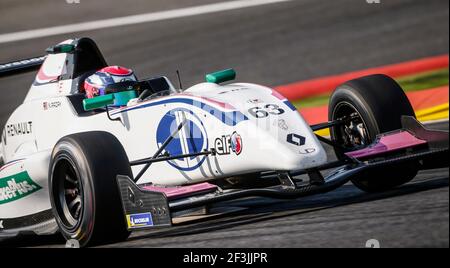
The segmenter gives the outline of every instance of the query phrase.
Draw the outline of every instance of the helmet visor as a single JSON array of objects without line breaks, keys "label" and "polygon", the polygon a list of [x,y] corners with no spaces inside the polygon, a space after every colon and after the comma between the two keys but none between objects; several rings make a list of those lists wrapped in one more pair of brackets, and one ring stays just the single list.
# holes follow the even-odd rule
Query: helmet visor
[{"label": "helmet visor", "polygon": [[125,82],[114,83],[116,84],[111,84],[105,87],[104,92],[104,94],[118,93],[119,92],[135,90],[135,91],[139,91],[140,89],[139,83],[136,81],[123,81]]}]

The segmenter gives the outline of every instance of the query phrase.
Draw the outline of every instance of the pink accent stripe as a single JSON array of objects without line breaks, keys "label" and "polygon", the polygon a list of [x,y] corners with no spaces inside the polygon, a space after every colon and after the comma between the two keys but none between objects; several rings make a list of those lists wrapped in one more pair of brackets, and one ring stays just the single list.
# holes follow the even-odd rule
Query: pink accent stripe
[{"label": "pink accent stripe", "polygon": [[210,98],[204,97],[200,97],[200,99],[208,101],[217,105],[224,109],[232,110],[236,110],[237,109],[233,106],[231,104],[218,101],[214,100]]},{"label": "pink accent stripe", "polygon": [[130,108],[140,107],[149,103],[160,101],[165,99],[178,98],[185,96],[189,97],[196,101],[196,99],[203,100],[209,102],[208,104],[217,106],[224,110],[234,111],[238,110],[235,107],[228,103],[225,103],[214,100],[210,98],[202,97],[187,93],[179,93],[181,94],[177,94],[168,96],[163,96],[156,98],[152,99],[129,106],[124,106],[114,110],[115,113],[120,111],[127,110]]},{"label": "pink accent stripe", "polygon": [[411,61],[363,70],[325,77],[322,77],[310,80],[293,83],[276,87],[276,90],[290,100],[295,100],[330,93],[338,86],[350,80],[363,76],[374,74],[385,74],[395,78],[403,76],[415,74],[421,72],[429,71],[447,67],[449,66],[449,55],[442,55],[440,56],[432,57]]},{"label": "pink accent stripe", "polygon": [[58,76],[47,76],[44,72],[43,68],[41,67],[36,77],[36,81],[37,80],[40,82],[48,82],[54,80],[58,78]]},{"label": "pink accent stripe", "polygon": [[384,153],[406,148],[417,146],[428,143],[425,141],[417,138],[408,132],[406,131],[403,131],[392,134],[386,135],[381,137],[377,143],[366,148],[359,150],[346,153],[347,156],[355,158],[363,158],[371,156],[379,155]]},{"label": "pink accent stripe", "polygon": [[191,185],[187,186],[175,187],[165,187],[151,186],[147,186],[141,187],[145,190],[160,192],[164,193],[167,197],[169,199],[175,199],[183,197],[190,196],[207,191],[212,191],[218,188],[216,186],[209,183],[201,183],[199,184]]},{"label": "pink accent stripe", "polygon": [[272,95],[278,99],[281,100],[286,100],[286,97],[285,97],[277,91],[274,89],[272,89]]},{"label": "pink accent stripe", "polygon": [[195,95],[187,92],[184,92],[175,96],[188,96],[195,99],[196,98],[201,99],[199,100],[204,100],[217,105],[218,106],[224,109],[232,110],[236,110],[236,108],[230,104],[215,100],[211,98]]}]

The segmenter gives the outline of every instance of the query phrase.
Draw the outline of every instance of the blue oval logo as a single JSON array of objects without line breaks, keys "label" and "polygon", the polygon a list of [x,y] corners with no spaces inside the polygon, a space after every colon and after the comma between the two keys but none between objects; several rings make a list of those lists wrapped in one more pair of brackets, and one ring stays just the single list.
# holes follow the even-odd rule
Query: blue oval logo
[{"label": "blue oval logo", "polygon": [[[167,153],[171,156],[196,153],[201,152],[208,149],[208,140],[206,130],[199,117],[187,109],[179,108],[167,112],[162,118],[158,126],[156,136],[156,140],[159,149],[171,134],[175,132],[178,126],[185,120],[187,121],[183,128],[176,134],[174,138],[165,149],[162,154]],[[197,169],[203,163],[207,156],[195,156],[178,159],[168,161],[169,164],[175,168],[184,171],[189,171]]]}]

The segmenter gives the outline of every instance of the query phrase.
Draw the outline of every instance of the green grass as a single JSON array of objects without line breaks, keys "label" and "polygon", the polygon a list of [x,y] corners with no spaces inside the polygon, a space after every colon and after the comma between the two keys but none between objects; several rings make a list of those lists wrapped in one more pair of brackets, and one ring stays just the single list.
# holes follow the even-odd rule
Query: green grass
[{"label": "green grass", "polygon": [[320,106],[328,104],[329,99],[330,95],[328,94],[324,95],[322,95],[306,98],[305,99],[292,101],[292,103],[295,107],[299,108],[314,107]]},{"label": "green grass", "polygon": [[440,70],[423,73],[417,75],[404,77],[397,79],[397,81],[400,85],[405,91],[416,91],[426,89],[434,88],[450,84],[449,83],[449,68],[441,69]]},{"label": "green grass", "polygon": [[[408,92],[421,90],[434,88],[447,85],[449,84],[449,68],[441,69],[422,73],[410,76],[403,77],[396,79],[396,80],[405,91]],[[314,107],[320,106],[328,104],[330,94],[325,94],[308,98],[297,100],[292,101],[293,105],[299,108]]]}]

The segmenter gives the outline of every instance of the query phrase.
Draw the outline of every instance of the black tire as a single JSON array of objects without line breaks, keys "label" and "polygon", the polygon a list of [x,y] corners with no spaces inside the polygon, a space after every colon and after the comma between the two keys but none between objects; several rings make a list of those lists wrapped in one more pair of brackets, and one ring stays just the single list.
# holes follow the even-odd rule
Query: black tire
[{"label": "black tire", "polygon": [[82,247],[126,240],[129,235],[127,230],[118,188],[116,181],[116,175],[123,175],[132,176],[131,168],[125,151],[120,142],[111,133],[95,131],[74,134],[64,137],[58,141],[52,152],[49,173],[49,191],[53,212],[61,233],[68,240],[73,239],[78,240]]},{"label": "black tire", "polygon": [[[345,150],[335,150],[338,158],[340,159],[344,158],[344,153],[350,151],[364,148],[374,141],[378,134],[391,131],[402,128],[401,119],[402,115],[412,116],[416,117],[414,111],[409,101],[401,87],[391,78],[385,75],[378,74],[364,77],[349,81],[339,87],[332,93],[329,106],[329,120],[335,120],[339,118],[347,117],[352,114],[356,117],[352,122],[345,125],[331,128],[330,132],[332,140],[345,146]],[[418,171],[415,164],[413,163],[404,165],[372,171],[368,174],[361,174],[361,176],[352,180],[353,184],[360,189],[367,192],[377,192],[386,190],[408,182],[416,176]]]}]

